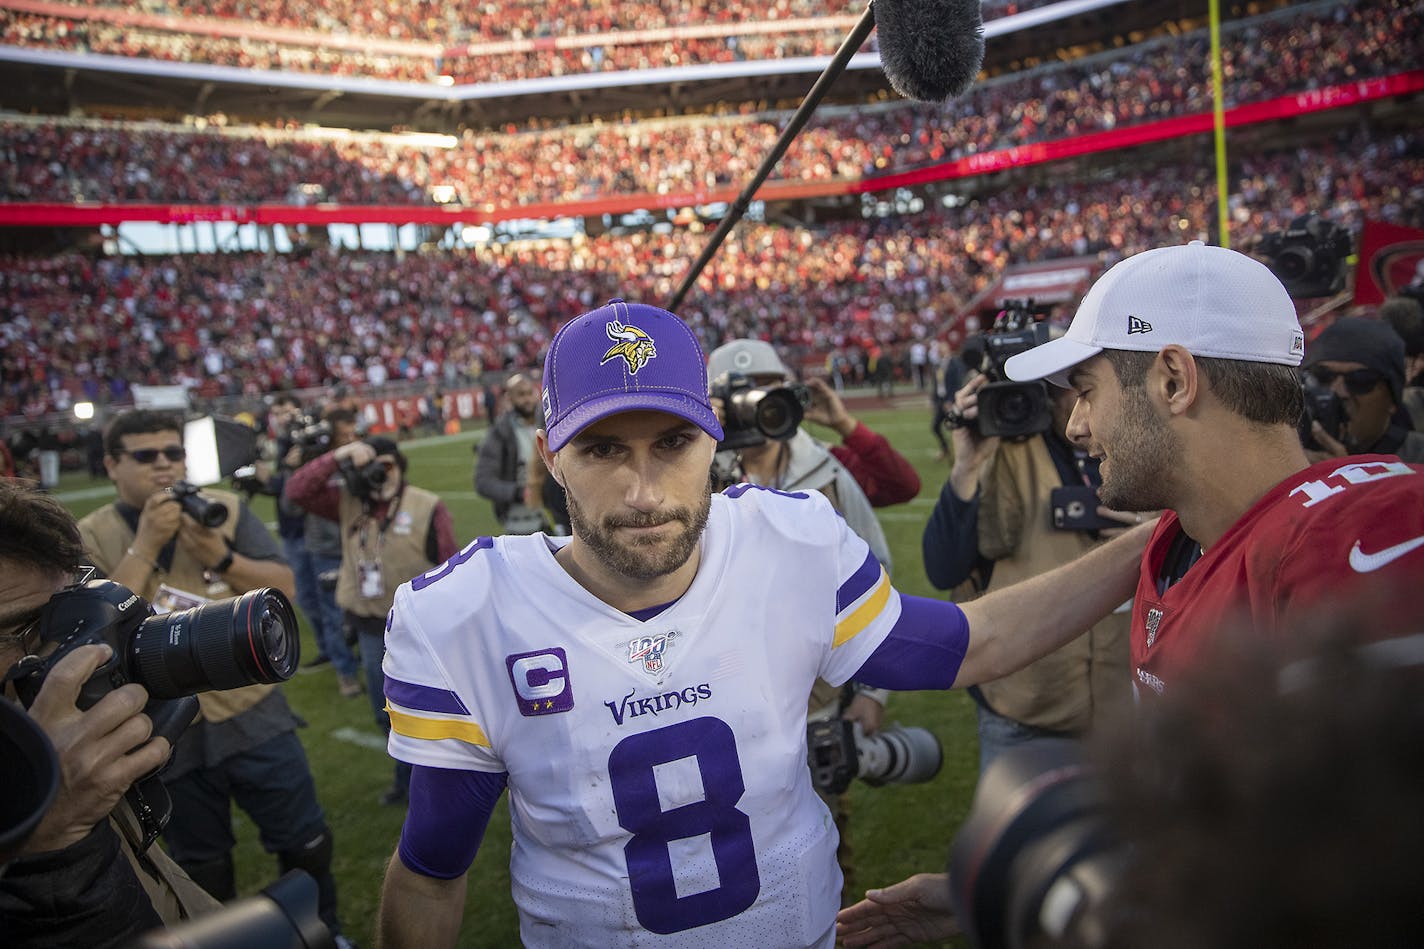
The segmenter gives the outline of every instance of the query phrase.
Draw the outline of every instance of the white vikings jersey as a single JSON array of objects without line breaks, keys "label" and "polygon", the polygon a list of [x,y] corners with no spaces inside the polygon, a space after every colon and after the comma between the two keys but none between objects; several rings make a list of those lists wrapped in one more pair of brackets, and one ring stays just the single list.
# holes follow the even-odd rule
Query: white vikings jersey
[{"label": "white vikings jersey", "polygon": [[841,884],[833,822],[811,787],[804,742],[808,695],[817,675],[837,685],[855,673],[901,615],[899,596],[866,546],[817,492],[795,496],[739,485],[713,498],[698,573],[684,596],[657,616],[642,623],[595,598],[561,569],[545,536],[480,538],[442,567],[399,588],[392,612],[384,667],[392,726],[390,753],[400,760],[436,768],[508,772],[513,833],[511,873],[523,940],[528,946],[830,947]]}]

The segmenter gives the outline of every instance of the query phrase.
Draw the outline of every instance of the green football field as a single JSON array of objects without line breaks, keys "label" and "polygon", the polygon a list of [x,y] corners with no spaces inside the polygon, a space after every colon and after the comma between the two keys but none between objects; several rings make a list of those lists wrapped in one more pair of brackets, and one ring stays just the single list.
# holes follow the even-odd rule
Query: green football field
[{"label": "green football field", "polygon": [[[339,698],[334,671],[327,666],[302,671],[284,687],[293,706],[308,724],[300,733],[316,776],[319,796],[335,833],[335,863],[344,929],[363,946],[371,946],[382,872],[398,840],[403,809],[380,806],[378,797],[391,781],[391,766],[365,697]],[[897,881],[915,872],[943,869],[951,836],[967,812],[976,778],[977,754],[972,701],[957,693],[897,693],[887,708],[885,720],[926,727],[938,736],[944,748],[944,765],[938,776],[925,784],[870,787],[856,781],[852,788],[852,838],[856,892]],[[919,468],[923,490],[912,502],[879,511],[894,556],[894,581],[902,592],[938,596],[923,575],[920,550],[921,532],[948,471],[947,463],[932,458],[937,447],[930,432],[928,399],[904,399],[892,408],[856,412],[867,424],[884,435]],[[410,482],[439,493],[453,514],[458,543],[498,531],[489,504],[473,493],[473,450],[480,432],[406,442]],[[517,919],[510,896],[508,865],[510,838],[506,805],[502,800],[471,872],[461,947],[510,947],[519,945]],[[254,827],[240,811],[234,810],[239,888],[243,895],[254,893],[277,877],[276,861],[260,848]],[[59,491],[77,516],[113,499],[106,483],[67,475]],[[273,517],[271,499],[257,498],[253,509],[270,524]],[[314,654],[312,639],[303,622],[303,654]]]}]

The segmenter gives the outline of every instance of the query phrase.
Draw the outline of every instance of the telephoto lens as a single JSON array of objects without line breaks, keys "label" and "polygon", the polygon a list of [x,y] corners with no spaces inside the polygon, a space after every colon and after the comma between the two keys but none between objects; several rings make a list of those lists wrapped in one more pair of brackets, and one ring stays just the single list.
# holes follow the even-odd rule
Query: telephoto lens
[{"label": "telephoto lens", "polygon": [[146,619],[134,633],[130,648],[130,669],[133,679],[146,687],[152,698],[173,698],[192,694],[288,680],[295,672],[299,659],[298,625],[290,601],[277,589],[261,588],[232,599]]}]

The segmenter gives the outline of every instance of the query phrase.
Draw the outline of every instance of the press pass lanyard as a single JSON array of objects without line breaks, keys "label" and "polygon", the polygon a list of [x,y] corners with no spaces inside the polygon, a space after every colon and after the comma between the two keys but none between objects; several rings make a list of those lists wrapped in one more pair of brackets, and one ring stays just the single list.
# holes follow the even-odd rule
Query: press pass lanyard
[{"label": "press pass lanyard", "polygon": [[[403,496],[403,487],[391,501],[384,518],[378,520],[368,512],[363,514],[358,527],[358,571],[359,595],[366,599],[381,599],[384,595],[384,579],[381,567],[386,531],[398,513]],[[378,523],[373,550],[370,537],[372,525]]]}]

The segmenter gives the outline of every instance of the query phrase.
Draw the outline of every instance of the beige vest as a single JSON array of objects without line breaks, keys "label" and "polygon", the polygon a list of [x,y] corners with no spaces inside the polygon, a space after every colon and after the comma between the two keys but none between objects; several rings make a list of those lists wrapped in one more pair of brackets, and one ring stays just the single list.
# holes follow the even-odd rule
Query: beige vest
[{"label": "beige vest", "polygon": [[[363,513],[361,501],[342,491],[340,503],[340,520],[342,535],[342,561],[336,593],[337,602],[346,612],[365,617],[384,617],[391,609],[396,588],[436,565],[427,558],[426,549],[432,517],[440,498],[432,492],[406,484],[394,514],[388,514],[388,523],[383,531],[379,522]],[[368,598],[361,593],[360,566],[364,561],[379,564],[382,578],[380,595]]]},{"label": "beige vest", "polygon": [[[78,523],[85,547],[95,566],[110,576],[137,536],[111,503],[91,513]],[[145,588],[135,592],[152,602],[161,584],[217,600],[229,599],[239,594],[222,581],[209,585],[203,567],[178,544],[170,571],[154,570]],[[254,685],[223,692],[205,692],[198,695],[203,718],[209,721],[223,721],[255,705],[276,687],[271,685]],[[241,510],[240,499],[234,493],[205,487],[202,491],[204,497],[221,503],[228,509],[228,518],[217,530],[230,542],[234,537]]]},{"label": "beige vest", "polygon": [[[1112,614],[1063,647],[1012,674],[979,687],[994,711],[1034,727],[1078,733],[1124,707],[1130,699],[1128,612]],[[1051,522],[1050,492],[1063,482],[1043,439],[1035,437],[1021,443],[1004,443],[987,466],[981,481],[982,489],[978,525],[980,554],[995,558],[991,584],[997,590],[1067,563],[1095,545],[1085,532],[1055,530]]]}]

